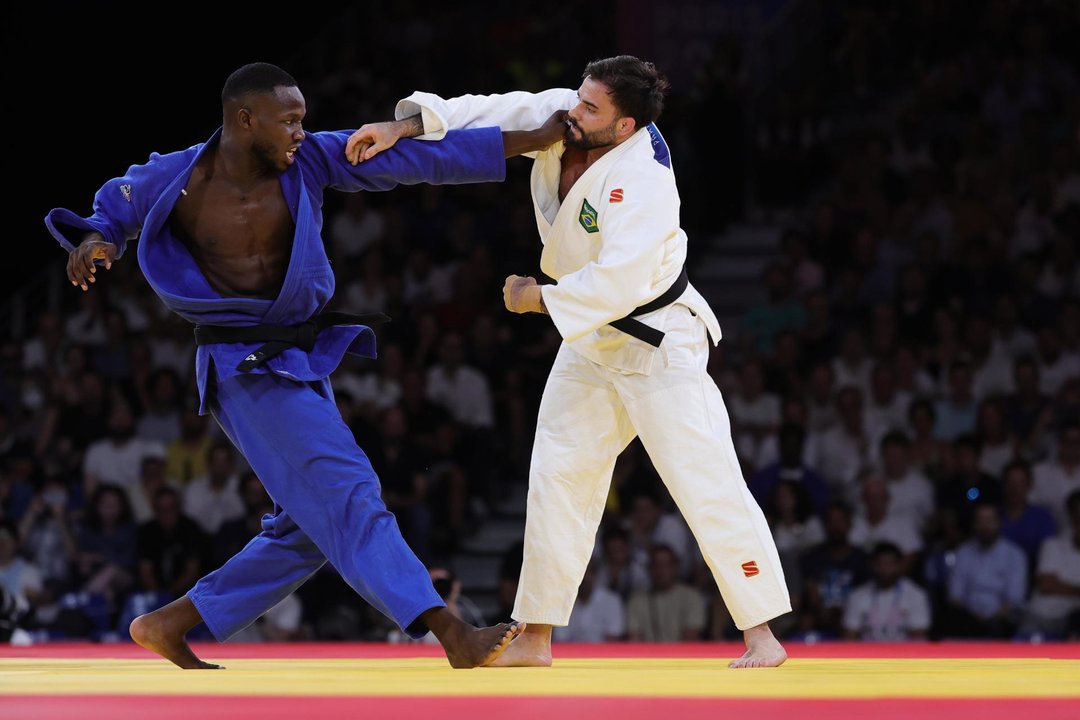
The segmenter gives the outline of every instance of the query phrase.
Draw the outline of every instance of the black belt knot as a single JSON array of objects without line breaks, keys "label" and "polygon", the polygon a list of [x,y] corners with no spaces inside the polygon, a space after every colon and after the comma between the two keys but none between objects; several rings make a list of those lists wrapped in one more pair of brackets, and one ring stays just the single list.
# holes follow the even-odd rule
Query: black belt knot
[{"label": "black belt knot", "polygon": [[625,317],[613,321],[608,324],[621,331],[647,343],[654,347],[659,347],[664,337],[665,333],[633,318],[669,306],[682,295],[688,286],[688,275],[684,266],[674,283],[662,294],[652,301],[635,309]]},{"label": "black belt knot", "polygon": [[288,348],[295,347],[309,353],[313,348],[319,332],[331,326],[360,325],[389,322],[391,318],[383,313],[353,314],[341,312],[328,312],[316,316],[306,321],[289,326],[260,325],[232,327],[228,326],[196,325],[194,332],[197,345],[228,343],[265,343],[237,365],[237,370],[247,372],[284,352]]}]

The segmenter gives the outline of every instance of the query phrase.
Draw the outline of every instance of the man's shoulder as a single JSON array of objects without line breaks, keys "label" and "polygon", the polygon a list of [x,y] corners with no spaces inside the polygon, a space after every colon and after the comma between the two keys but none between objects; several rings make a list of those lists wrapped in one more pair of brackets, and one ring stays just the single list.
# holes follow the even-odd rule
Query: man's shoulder
[{"label": "man's shoulder", "polygon": [[903,577],[898,581],[901,591],[905,596],[912,597],[928,597],[927,591],[919,584],[907,577]]},{"label": "man's shoulder", "polygon": [[670,167],[657,160],[653,149],[647,139],[640,140],[627,140],[634,143],[634,147],[631,148],[614,162],[608,177],[615,176],[633,185],[647,185],[654,188],[658,183],[664,185],[669,184],[674,185],[674,176]]},{"label": "man's shoulder", "polygon": [[1010,562],[1022,562],[1026,564],[1026,555],[1019,545],[1002,535],[998,540],[996,547],[998,554],[1002,555]]},{"label": "man's shoulder", "polygon": [[596,586],[593,591],[597,605],[607,610],[617,606],[621,608],[623,604],[621,599],[618,594],[608,588],[601,586]]},{"label": "man's shoulder", "polygon": [[636,613],[645,611],[647,606],[649,597],[647,591],[639,591],[632,593],[627,603],[627,609],[629,613]]},{"label": "man's shoulder", "polygon": [[853,588],[848,598],[848,604],[854,606],[870,604],[875,588],[873,581],[867,581]]},{"label": "man's shoulder", "polygon": [[1069,530],[1054,536],[1045,540],[1040,554],[1057,557],[1080,557],[1080,548],[1077,548],[1073,541]]},{"label": "man's shoulder", "polygon": [[695,604],[699,602],[703,602],[703,598],[701,592],[692,586],[679,582],[672,591],[672,595],[677,599],[679,603],[688,604]]}]

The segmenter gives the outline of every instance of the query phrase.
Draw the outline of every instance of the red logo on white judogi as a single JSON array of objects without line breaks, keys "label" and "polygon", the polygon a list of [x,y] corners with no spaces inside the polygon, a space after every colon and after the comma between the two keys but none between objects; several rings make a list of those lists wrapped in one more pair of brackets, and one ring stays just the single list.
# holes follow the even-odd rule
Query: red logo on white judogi
[{"label": "red logo on white judogi", "polygon": [[617,202],[621,202],[623,199],[623,188],[617,188],[612,190],[609,197],[609,201],[613,203]]},{"label": "red logo on white judogi", "polygon": [[755,576],[759,573],[759,569],[757,565],[756,561],[749,561],[742,564],[741,567],[744,573],[745,577],[749,578]]}]

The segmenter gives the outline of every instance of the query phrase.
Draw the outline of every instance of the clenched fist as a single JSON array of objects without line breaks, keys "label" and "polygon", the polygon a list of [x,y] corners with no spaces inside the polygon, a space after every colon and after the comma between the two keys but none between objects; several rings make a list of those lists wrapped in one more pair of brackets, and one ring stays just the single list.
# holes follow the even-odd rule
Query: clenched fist
[{"label": "clenched fist", "polygon": [[504,303],[507,309],[516,313],[526,313],[531,312],[546,313],[546,309],[543,304],[541,290],[534,278],[512,275],[507,277],[503,289]]}]

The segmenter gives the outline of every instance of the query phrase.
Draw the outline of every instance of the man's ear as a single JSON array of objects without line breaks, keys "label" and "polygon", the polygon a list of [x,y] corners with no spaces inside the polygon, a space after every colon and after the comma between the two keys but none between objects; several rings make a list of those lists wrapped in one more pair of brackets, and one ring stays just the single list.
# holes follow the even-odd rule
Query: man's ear
[{"label": "man's ear", "polygon": [[253,122],[253,114],[247,107],[242,107],[237,110],[236,117],[238,126],[245,129],[251,129]]},{"label": "man's ear", "polygon": [[623,117],[618,120],[616,124],[617,134],[620,139],[624,139],[634,133],[637,129],[635,119],[631,117]]}]

